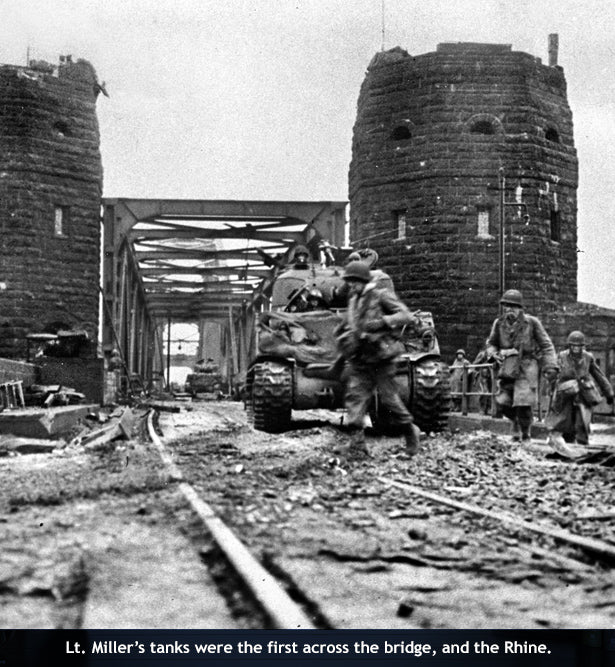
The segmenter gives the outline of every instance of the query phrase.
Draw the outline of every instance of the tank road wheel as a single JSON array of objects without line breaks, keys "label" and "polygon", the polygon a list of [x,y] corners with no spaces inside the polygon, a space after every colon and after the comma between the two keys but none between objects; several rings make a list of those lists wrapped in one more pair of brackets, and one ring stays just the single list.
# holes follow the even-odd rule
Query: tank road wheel
[{"label": "tank road wheel", "polygon": [[448,419],[451,407],[450,383],[448,366],[437,360],[429,359],[418,363],[413,369],[413,396],[410,408],[416,424],[424,433],[444,431],[448,426]]},{"label": "tank road wheel", "polygon": [[290,367],[273,361],[266,361],[254,365],[249,386],[248,403],[248,417],[255,429],[271,433],[281,432],[289,428],[291,419],[292,401],[292,372]]}]

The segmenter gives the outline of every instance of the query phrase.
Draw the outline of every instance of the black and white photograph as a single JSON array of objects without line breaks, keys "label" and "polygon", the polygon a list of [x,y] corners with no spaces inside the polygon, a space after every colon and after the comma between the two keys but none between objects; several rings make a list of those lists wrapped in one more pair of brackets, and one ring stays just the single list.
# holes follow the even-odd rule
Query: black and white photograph
[{"label": "black and white photograph", "polygon": [[[509,651],[522,660],[549,651],[529,631],[575,630],[591,664],[612,664],[615,647],[615,440],[615,4],[608,0],[179,0],[1,0],[0,13],[0,629],[10,630],[261,630],[519,631]],[[398,660],[466,652],[449,644],[421,648],[420,632],[390,650]],[[273,637],[262,653],[293,658],[293,645]],[[319,659],[346,652],[333,633]],[[156,640],[146,645],[150,654],[183,652]],[[130,653],[95,641],[93,654]]]}]

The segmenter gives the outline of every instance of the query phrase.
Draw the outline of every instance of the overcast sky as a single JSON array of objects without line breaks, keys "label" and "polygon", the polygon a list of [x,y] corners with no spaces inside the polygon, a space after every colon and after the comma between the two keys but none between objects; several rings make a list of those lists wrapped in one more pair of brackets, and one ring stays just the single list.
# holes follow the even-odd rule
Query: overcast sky
[{"label": "overcast sky", "polygon": [[[60,53],[90,60],[111,97],[98,97],[105,196],[246,199],[346,200],[352,130],[360,86],[371,58],[383,46],[381,0],[0,0],[0,63],[25,64],[28,47],[31,57],[56,62]],[[575,126],[575,139],[580,162],[579,213],[579,299],[615,309],[615,228],[614,224],[615,162],[615,2],[610,0],[384,0],[384,47],[400,46],[415,55],[433,51],[441,41],[473,41],[509,44],[548,62],[548,34],[559,33],[559,64],[564,67]]]}]

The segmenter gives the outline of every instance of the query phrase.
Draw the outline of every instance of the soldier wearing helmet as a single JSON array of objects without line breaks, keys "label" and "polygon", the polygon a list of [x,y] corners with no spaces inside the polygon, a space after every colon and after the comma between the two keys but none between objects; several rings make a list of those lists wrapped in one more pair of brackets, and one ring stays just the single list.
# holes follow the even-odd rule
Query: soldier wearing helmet
[{"label": "soldier wearing helmet", "polygon": [[506,290],[500,300],[503,312],[494,322],[486,343],[488,359],[499,363],[498,378],[498,389],[495,400],[502,413],[513,422],[513,440],[529,441],[534,407],[536,403],[540,367],[546,378],[552,381],[557,375],[558,365],[554,346],[544,327],[538,318],[524,312],[523,299],[521,292],[515,289]]},{"label": "soldier wearing helmet", "polygon": [[310,253],[307,247],[303,245],[297,245],[293,252],[293,265],[295,269],[308,269],[310,260]]},{"label": "soldier wearing helmet", "polygon": [[326,306],[323,294],[321,290],[314,287],[308,290],[306,297],[307,299],[307,310],[310,311],[321,310],[326,307]]},{"label": "soldier wearing helmet", "polygon": [[364,420],[376,388],[380,403],[390,413],[392,422],[401,426],[404,433],[408,453],[413,454],[419,449],[419,431],[414,425],[412,416],[407,409],[398,393],[394,378],[396,373],[396,357],[404,351],[404,347],[396,334],[403,326],[410,324],[418,325],[418,321],[390,289],[379,289],[371,279],[370,269],[363,261],[353,261],[346,266],[343,277],[349,288],[348,307],[343,321],[336,331],[339,349],[346,362],[345,375],[346,386],[345,403],[351,435],[350,453],[367,455],[364,432]]},{"label": "soldier wearing helmet", "polygon": [[361,255],[357,251],[353,251],[348,256],[345,262],[346,266],[347,265],[352,262],[358,261],[362,261]]},{"label": "soldier wearing helmet", "polygon": [[586,343],[584,334],[580,331],[572,331],[567,338],[567,348],[559,353],[558,360],[560,371],[554,390],[549,411],[545,421],[549,434],[549,441],[556,451],[566,456],[575,456],[574,448],[567,447],[566,443],[588,444],[593,409],[605,397],[608,404],[612,406],[614,394],[612,386],[596,362],[592,354],[585,350]]},{"label": "soldier wearing helmet", "polygon": [[456,408],[459,409],[461,402],[461,395],[463,384],[464,367],[470,366],[470,364],[465,355],[465,350],[461,349],[458,349],[454,360],[450,367],[452,369],[450,378],[451,390],[453,394],[453,402]]}]

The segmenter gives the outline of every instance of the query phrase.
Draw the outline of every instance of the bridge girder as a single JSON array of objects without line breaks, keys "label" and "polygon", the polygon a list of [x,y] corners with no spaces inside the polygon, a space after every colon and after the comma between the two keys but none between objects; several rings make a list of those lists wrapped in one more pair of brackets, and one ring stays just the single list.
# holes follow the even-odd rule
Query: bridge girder
[{"label": "bridge girder", "polygon": [[306,245],[315,253],[321,239],[337,247],[344,246],[347,202],[143,199],[105,198],[103,202],[104,255],[103,260],[103,348],[106,353],[118,348],[128,372],[147,377],[165,367],[163,329],[173,322],[193,322],[214,321],[226,326],[230,352],[229,373],[240,373],[250,352],[249,347],[255,316],[263,299],[269,296],[275,276],[286,263],[293,247],[298,243]]}]

